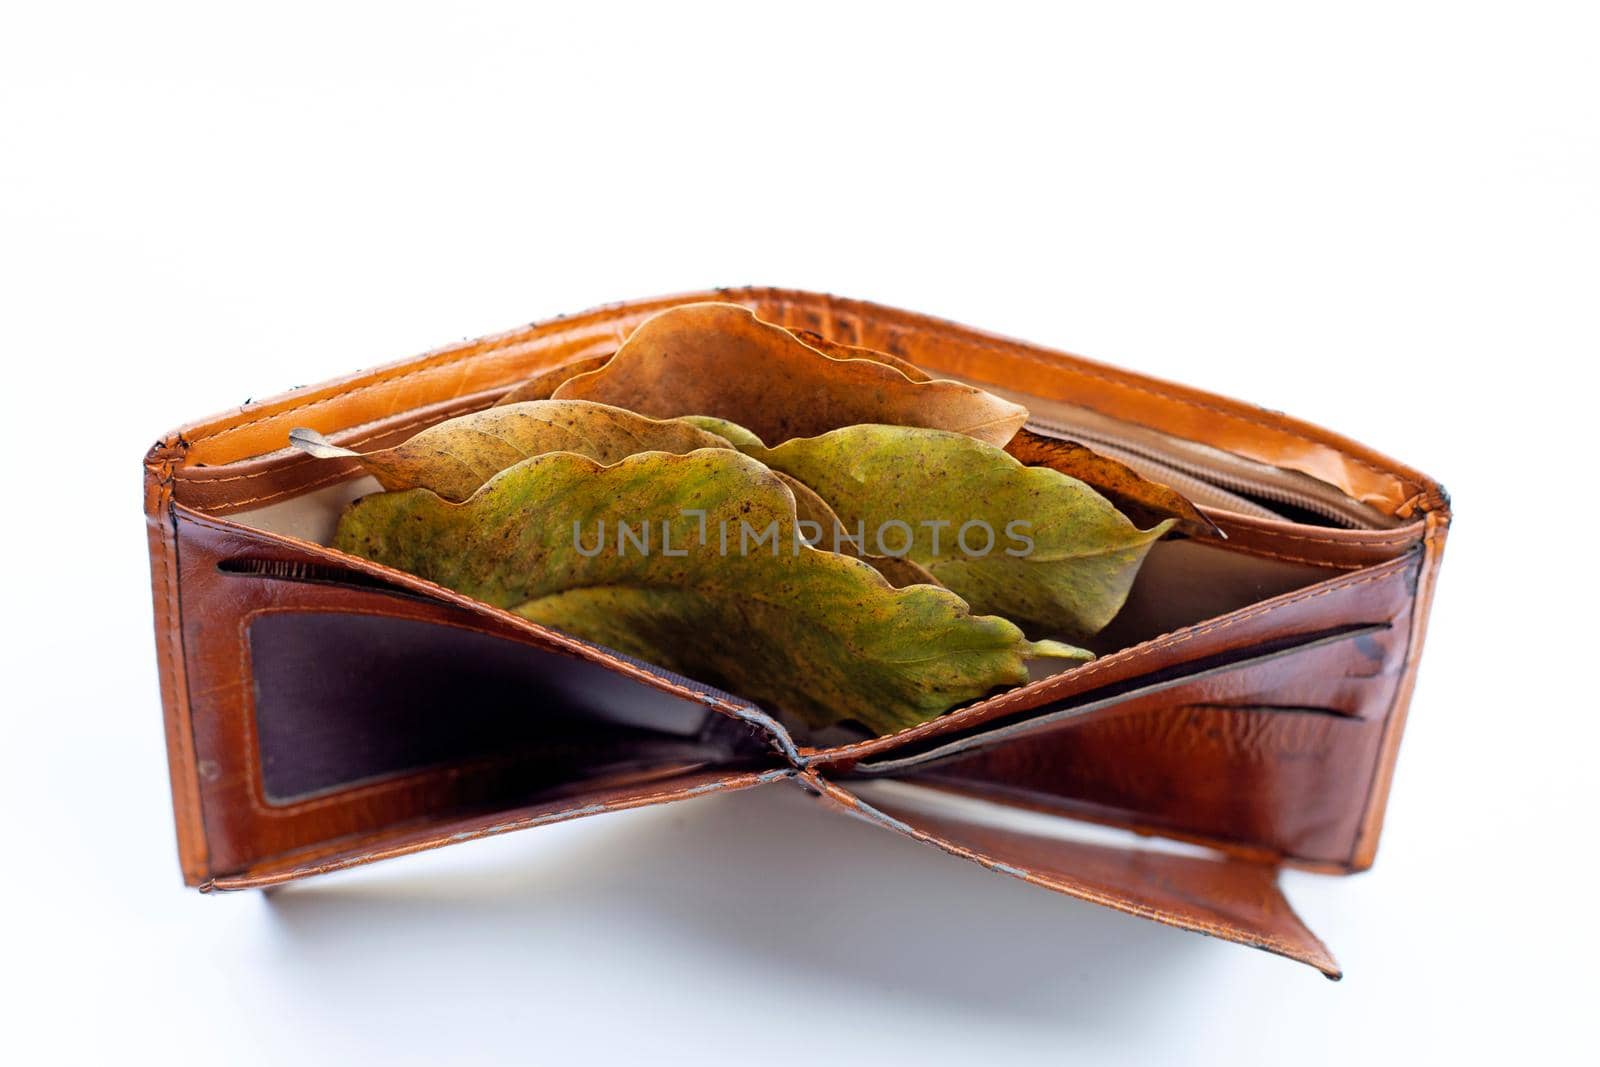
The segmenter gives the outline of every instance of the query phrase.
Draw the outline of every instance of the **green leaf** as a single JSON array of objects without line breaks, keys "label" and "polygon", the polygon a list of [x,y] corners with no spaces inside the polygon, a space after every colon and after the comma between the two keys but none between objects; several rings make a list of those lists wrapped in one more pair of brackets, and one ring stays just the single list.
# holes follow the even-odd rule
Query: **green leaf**
[{"label": "green leaf", "polygon": [[861,559],[868,563],[897,588],[918,584],[940,585],[933,575],[920,565],[907,558],[865,554],[851,540],[834,537],[833,532],[843,525],[829,504],[805,484],[785,473],[774,471],[795,499],[797,522],[802,524],[802,535],[812,545]]},{"label": "green leaf", "polygon": [[1170,519],[1141,531],[1090,486],[1052,469],[1026,466],[1000,449],[965,436],[933,430],[881,425],[852,426],[766,448],[746,429],[714,418],[696,417],[682,420],[717,434],[764,463],[805,483],[833,507],[849,536],[865,536],[864,553],[901,554],[926,568],[939,582],[962,596],[977,610],[1038,624],[1054,632],[1087,637],[1099,631],[1119,612],[1148,548],[1174,524]]},{"label": "green leaf", "polygon": [[542,400],[499,406],[450,419],[423,430],[399,446],[363,454],[334,445],[313,430],[294,429],[289,436],[292,445],[318,458],[356,458],[389,490],[426,488],[449,500],[464,500],[495,474],[534,455],[557,451],[576,452],[606,465],[642,451],[687,452],[706,447],[728,447],[728,443],[713,434],[679,422],[654,420],[625,410],[583,400]]},{"label": "green leaf", "polygon": [[[813,436],[841,426],[869,423],[933,427],[969,435],[1001,446],[1012,437],[1028,417],[1025,408],[971,386],[948,380],[915,380],[903,370],[874,359],[836,358],[805,343],[792,332],[758,319],[750,310],[735,304],[699,303],[667,309],[642,323],[612,358],[599,369],[570,378],[555,389],[554,397],[595,400],[660,418],[699,414],[735,420],[769,442]],[[834,352],[862,351],[829,345]]]},{"label": "green leaf", "polygon": [[[997,687],[1025,682],[1028,657],[1087,659],[1090,654],[1055,642],[1031,642],[1005,619],[973,614],[955,593],[924,584],[896,590],[865,562],[798,544],[794,498],[779,478],[759,462],[729,449],[707,449],[680,456],[651,451],[607,466],[561,451],[525,460],[492,479],[465,503],[450,503],[425,490],[369,495],[348,508],[338,528],[336,547],[406,571],[539,622],[720,686],[819,726],[852,719],[878,734],[913,725]],[[620,536],[618,522],[627,522],[633,537]]]}]

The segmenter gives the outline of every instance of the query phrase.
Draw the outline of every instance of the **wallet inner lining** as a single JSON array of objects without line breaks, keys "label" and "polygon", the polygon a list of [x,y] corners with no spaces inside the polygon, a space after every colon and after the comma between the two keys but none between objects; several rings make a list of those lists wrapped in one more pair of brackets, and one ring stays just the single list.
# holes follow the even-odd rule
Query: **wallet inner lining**
[{"label": "wallet inner lining", "polygon": [[265,801],[278,807],[431,769],[513,767],[521,789],[543,791],[606,773],[769,758],[770,750],[705,706],[638,683],[590,663],[489,634],[412,619],[359,613],[282,611],[257,616],[248,627],[258,770]]}]

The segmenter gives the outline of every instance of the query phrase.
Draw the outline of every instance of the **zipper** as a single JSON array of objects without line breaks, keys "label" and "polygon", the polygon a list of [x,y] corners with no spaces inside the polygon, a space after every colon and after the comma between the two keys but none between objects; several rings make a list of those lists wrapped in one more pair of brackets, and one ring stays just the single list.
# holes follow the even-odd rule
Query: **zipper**
[{"label": "zipper", "polygon": [[982,388],[1022,404],[1029,409],[1028,429],[1047,437],[1076,440],[1181,493],[1196,504],[1262,519],[1296,521],[1293,517],[1274,510],[1270,505],[1276,504],[1314,515],[1333,525],[1353,529],[1390,529],[1403,521],[1350,498],[1336,488],[1310,476],[1241,457],[1224,451],[1114,419],[1086,409],[981,384]]},{"label": "zipper", "polygon": [[1130,449],[1103,436],[1041,420],[1030,420],[1026,427],[1041,436],[1064,440],[1070,439],[1091,447],[1097,452],[1125,464],[1143,476],[1167,486],[1198,505],[1265,519],[1282,519],[1278,513],[1207,479],[1207,475],[1183,470],[1172,464]]}]

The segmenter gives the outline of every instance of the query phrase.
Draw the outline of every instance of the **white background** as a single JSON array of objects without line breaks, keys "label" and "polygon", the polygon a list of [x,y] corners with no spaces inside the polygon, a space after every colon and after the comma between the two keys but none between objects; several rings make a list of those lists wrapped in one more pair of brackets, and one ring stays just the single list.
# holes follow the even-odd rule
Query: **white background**
[{"label": "white background", "polygon": [[[3,942],[0,1040],[17,1063],[54,1059],[419,1063],[446,1059],[878,1062],[1398,1062],[1511,1053],[1526,1063],[1575,1055],[1593,1012],[1594,432],[1600,249],[1597,24],[1581,5],[1096,5],[1088,10],[1000,5],[477,6],[391,5],[277,4],[7,6],[0,20],[0,356],[6,424]],[[1458,508],[1378,866],[1357,878],[1286,875],[1288,894],[1347,968],[1340,985],[1276,958],[1061,899],[833,815],[784,790],[602,817],[404,860],[280,892],[203,898],[180,887],[170,824],[137,461],[160,432],[230,405],[474,335],[614,299],[751,281],[832,290],[946,316],[1267,404],[1346,432],[1444,479]]]}]

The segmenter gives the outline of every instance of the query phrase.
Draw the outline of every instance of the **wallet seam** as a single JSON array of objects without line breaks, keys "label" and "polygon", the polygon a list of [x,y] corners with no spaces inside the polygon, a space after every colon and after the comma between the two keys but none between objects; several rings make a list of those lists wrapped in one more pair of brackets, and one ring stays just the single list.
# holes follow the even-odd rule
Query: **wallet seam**
[{"label": "wallet seam", "polygon": [[[281,498],[303,494],[351,478],[352,471],[341,469],[307,483],[288,490],[281,490],[228,503],[230,508],[241,508],[247,505],[267,502]],[[253,475],[239,477],[255,477]]]},{"label": "wallet seam", "polygon": [[1348,571],[1362,570],[1371,565],[1360,561],[1337,561],[1326,558],[1316,558],[1277,552],[1261,547],[1251,547],[1238,544],[1228,544],[1228,549],[1240,554]]},{"label": "wallet seam", "polygon": [[[245,473],[212,478],[205,476],[204,472],[213,468],[189,468],[179,477],[188,482],[210,486],[267,477],[274,473],[270,471],[253,471]],[[388,433],[398,432],[429,421],[434,417],[431,413],[418,416],[392,426],[385,427],[383,432]],[[298,493],[315,487],[314,483],[279,492],[283,493]],[[258,497],[235,502],[230,502],[229,506],[240,506],[268,497]],[[307,466],[316,461],[308,455]],[[356,443],[364,443],[364,438],[357,437]],[[350,426],[346,430],[359,428]],[[352,472],[344,472],[347,476]]]},{"label": "wallet seam", "polygon": [[1280,532],[1269,528],[1247,527],[1250,531],[1264,537],[1344,547],[1392,548],[1416,540],[1415,525],[1414,521],[1411,525],[1398,527],[1392,532],[1367,536],[1338,537]]},{"label": "wallet seam", "polygon": [[1384,727],[1349,859],[1350,866],[1364,868],[1372,864],[1385,817],[1394,773],[1398,762],[1398,749],[1407,724],[1432,606],[1432,593],[1442,561],[1443,546],[1450,524],[1450,513],[1446,510],[1429,515],[1423,541],[1423,559],[1409,604],[1406,653],[1403,660],[1402,677],[1388,706]]},{"label": "wallet seam", "polygon": [[175,561],[178,553],[177,518],[172,506],[172,485],[176,467],[187,448],[187,442],[177,433],[158,443],[155,449],[167,452],[160,459],[146,462],[147,476],[154,480],[155,496],[150,517],[156,521],[160,542],[159,559],[164,595],[157,603],[158,645],[170,676],[169,684],[161,687],[169,743],[176,741],[175,765],[171,767],[174,803],[177,810],[179,857],[186,879],[203,879],[209,872],[209,843],[205,823],[203,796],[199,784],[198,748],[193,731],[193,717],[188,694],[188,675],[183,633],[179,578]]}]

